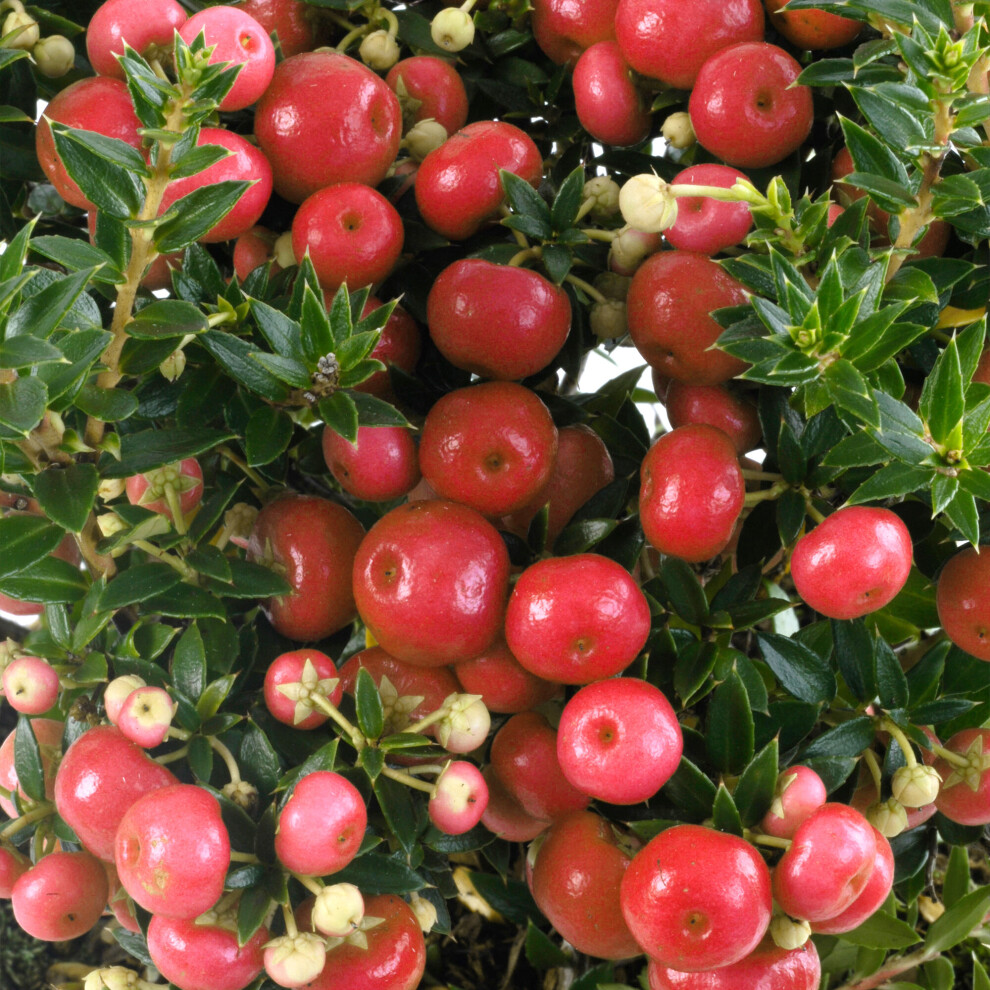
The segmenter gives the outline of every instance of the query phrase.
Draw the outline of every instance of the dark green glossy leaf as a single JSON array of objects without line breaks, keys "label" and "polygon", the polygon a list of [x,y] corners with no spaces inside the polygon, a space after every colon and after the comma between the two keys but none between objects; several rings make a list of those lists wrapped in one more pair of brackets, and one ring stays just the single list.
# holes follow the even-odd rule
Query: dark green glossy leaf
[{"label": "dark green glossy leaf", "polygon": [[715,643],[694,641],[683,648],[677,658],[674,668],[674,686],[682,705],[686,707],[694,701],[699,691],[707,681],[715,665],[718,649]]},{"label": "dark green glossy leaf", "polygon": [[743,826],[751,827],[761,820],[770,807],[774,796],[778,774],[778,742],[775,737],[755,755],[741,775],[733,795]]},{"label": "dark green glossy leaf", "polygon": [[271,794],[277,786],[282,773],[279,755],[260,727],[253,721],[249,720],[241,742],[238,761],[245,779],[256,785],[262,793]]},{"label": "dark green glossy leaf", "polygon": [[35,377],[22,377],[10,382],[0,383],[0,424],[26,436],[41,421],[47,405],[48,393],[45,383]]},{"label": "dark green glossy leaf", "polygon": [[842,938],[856,945],[875,949],[894,950],[903,949],[920,941],[920,937],[912,926],[891,915],[878,911],[858,927],[843,934]]},{"label": "dark green glossy leaf", "polygon": [[119,462],[109,465],[102,475],[108,478],[123,478],[208,452],[236,435],[232,432],[205,428],[182,428],[176,427],[166,431],[153,429],[125,435],[121,438],[121,458]]},{"label": "dark green glossy leaf", "polygon": [[690,565],[676,557],[666,556],[661,564],[660,575],[675,611],[688,622],[695,625],[700,625],[708,615],[708,602],[701,584]]},{"label": "dark green glossy leaf", "polygon": [[87,522],[95,502],[99,480],[95,465],[77,463],[64,466],[51,466],[33,479],[33,491],[46,515],[54,522],[71,532],[81,532]]},{"label": "dark green glossy leaf", "polygon": [[540,922],[542,917],[524,882],[513,880],[503,882],[500,878],[487,873],[469,871],[469,877],[479,894],[497,911],[512,922],[521,925],[526,923],[529,918]]},{"label": "dark green glossy leaf", "polygon": [[838,669],[849,688],[860,701],[871,701],[876,693],[876,679],[873,641],[862,619],[844,621],[832,620],[833,641]]},{"label": "dark green glossy leaf", "polygon": [[59,349],[46,341],[32,336],[18,336],[0,343],[0,368],[19,370],[51,362],[64,362],[65,358]]},{"label": "dark green glossy leaf", "polygon": [[209,327],[206,316],[197,305],[177,299],[161,299],[153,302],[139,310],[128,324],[127,329],[129,335],[141,339],[150,339],[154,340],[183,337],[189,334],[195,335],[206,331]]},{"label": "dark green glossy leaf", "polygon": [[236,680],[236,674],[228,674],[220,677],[207,684],[196,705],[197,714],[204,721],[213,717],[217,712],[229,694]]},{"label": "dark green glossy leaf", "polygon": [[0,578],[13,574],[41,560],[59,545],[64,536],[64,531],[40,517],[27,515],[10,515],[5,517],[0,517],[0,546],[4,549],[0,556]]},{"label": "dark green glossy leaf", "polygon": [[525,220],[527,225],[526,235],[538,238],[550,238],[553,234],[550,209],[540,195],[528,182],[511,172],[503,169],[499,173],[501,182],[506,194],[507,201],[513,211],[515,220]]},{"label": "dark green glossy leaf", "polygon": [[356,442],[359,423],[358,410],[353,394],[348,392],[339,391],[328,397],[321,399],[319,403],[319,413],[326,426],[351,443]]},{"label": "dark green glossy leaf", "polygon": [[732,796],[723,783],[719,785],[713,805],[712,820],[713,825],[717,830],[734,834],[741,837],[743,833],[743,826],[741,818]]},{"label": "dark green glossy leaf", "polygon": [[902,497],[920,490],[926,490],[932,482],[934,468],[913,465],[900,462],[893,462],[872,475],[850,495],[847,504],[854,505]]},{"label": "dark green glossy leaf", "polygon": [[357,410],[358,421],[361,426],[410,426],[409,422],[401,412],[392,404],[366,393],[354,391],[347,394]]},{"label": "dark green glossy leaf", "polygon": [[971,868],[968,849],[962,846],[954,846],[950,849],[942,889],[942,899],[946,908],[951,908],[970,892],[971,886]]},{"label": "dark green glossy leaf", "polygon": [[268,913],[272,900],[268,891],[261,887],[254,887],[245,890],[238,903],[237,916],[237,933],[239,945],[244,946],[262,926]]},{"label": "dark green glossy leaf", "polygon": [[19,786],[28,797],[38,801],[45,800],[45,787],[43,766],[40,748],[31,723],[31,719],[21,713],[18,718],[15,732],[13,750],[13,764]]},{"label": "dark green glossy leaf", "polygon": [[407,855],[411,854],[423,824],[412,798],[410,789],[402,784],[384,776],[379,776],[375,782],[374,789],[380,807],[389,827]]},{"label": "dark green glossy leaf", "polygon": [[58,558],[46,557],[12,575],[0,579],[0,592],[21,601],[41,603],[69,603],[77,601],[85,595],[89,587],[86,577],[78,568]]},{"label": "dark green glossy leaf", "polygon": [[94,385],[84,385],[76,395],[74,401],[75,407],[87,415],[106,423],[123,421],[133,415],[139,409],[139,401],[133,393],[116,388],[109,389]]},{"label": "dark green glossy leaf", "polygon": [[347,882],[355,884],[366,894],[408,894],[422,889],[426,884],[424,878],[409,866],[390,856],[381,853],[371,852],[356,858],[343,870],[333,874],[330,883]]},{"label": "dark green glossy leaf", "polygon": [[859,717],[827,730],[801,751],[801,759],[812,759],[822,757],[857,757],[874,742],[876,731],[873,720],[868,717]]},{"label": "dark green glossy leaf", "polygon": [[230,583],[233,579],[230,559],[214,546],[206,545],[195,548],[185,558],[185,562],[200,574],[213,578],[218,581]]},{"label": "dark green glossy leaf", "polygon": [[256,467],[270,463],[278,457],[287,449],[293,435],[293,424],[291,418],[283,411],[267,406],[260,406],[251,416],[245,431],[245,448],[249,466]]},{"label": "dark green glossy leaf", "polygon": [[114,927],[110,929],[115,940],[123,949],[126,953],[139,961],[144,965],[150,967],[154,965],[147,947],[147,940],[141,932],[133,932],[121,927]]},{"label": "dark green glossy leaf", "polygon": [[685,821],[700,822],[710,816],[717,789],[714,783],[693,763],[683,756],[677,770],[661,790],[661,794],[678,809],[679,814]]},{"label": "dark green glossy leaf", "polygon": [[583,193],[585,182],[585,172],[583,166],[579,166],[570,172],[561,185],[551,208],[551,224],[558,233],[571,228],[574,224],[583,199]]},{"label": "dark green glossy leaf", "polygon": [[358,763],[366,772],[370,781],[374,784],[381,774],[385,766],[385,755],[381,750],[371,747],[366,747],[358,754]]},{"label": "dark green glossy leaf", "polygon": [[194,622],[182,633],[174,649],[171,665],[172,682],[176,689],[194,702],[200,698],[206,686],[207,677],[205,649],[202,636]]},{"label": "dark green glossy leaf", "polygon": [[777,634],[757,633],[757,640],[762,656],[784,688],[799,700],[814,703],[831,701],[835,695],[836,689],[835,677],[828,665],[815,653],[799,642]]},{"label": "dark green glossy leaf", "polygon": [[241,181],[224,181],[207,185],[193,191],[175,202],[161,218],[154,235],[155,246],[159,253],[164,254],[185,249],[205,235],[229,212],[252,183]]},{"label": "dark green glossy leaf", "polygon": [[262,599],[290,593],[292,589],[284,577],[267,567],[261,564],[236,558],[227,558],[227,564],[230,570],[230,578],[229,587],[218,585],[213,586],[213,590],[222,597],[250,598]]},{"label": "dark green glossy leaf", "polygon": [[270,371],[258,358],[258,352],[252,344],[234,335],[217,330],[210,330],[199,336],[198,343],[210,353],[233,379],[261,397],[274,402],[283,402],[288,398],[289,391],[281,379]]},{"label": "dark green glossy leaf", "polygon": [[278,782],[277,790],[282,791],[290,789],[303,777],[313,772],[334,770],[339,741],[336,737],[309,756],[297,767],[285,774]]},{"label": "dark green glossy leaf", "polygon": [[885,639],[878,637],[876,641],[876,665],[877,695],[882,706],[886,708],[901,708],[908,704],[909,696],[908,684],[898,658]]},{"label": "dark green glossy leaf", "polygon": [[222,605],[215,596],[200,588],[184,583],[147,599],[144,604],[146,611],[179,618],[207,618],[224,619],[228,616]]},{"label": "dark green glossy leaf", "polygon": [[564,529],[558,537],[554,544],[554,553],[559,556],[583,553],[589,550],[614,531],[619,522],[614,519],[586,519],[577,522],[573,522]]},{"label": "dark green glossy leaf", "polygon": [[708,754],[715,766],[724,773],[740,773],[753,756],[754,744],[754,724],[748,694],[738,673],[733,669],[728,677],[715,688],[709,703],[706,725],[706,739]]},{"label": "dark green glossy leaf", "polygon": [[182,578],[181,574],[173,568],[163,563],[150,562],[135,565],[115,576],[107,585],[100,597],[98,604],[100,610],[110,611],[148,600],[159,594],[172,588],[181,582]]},{"label": "dark green glossy leaf", "polygon": [[363,734],[370,739],[377,739],[381,734],[384,728],[384,709],[380,695],[373,679],[369,671],[362,667],[358,671],[355,684],[355,701],[358,724]]},{"label": "dark green glossy leaf", "polygon": [[943,350],[934,367],[925,380],[918,408],[920,416],[927,424],[933,439],[938,443],[943,444],[949,441],[955,431],[959,433],[958,441],[961,445],[961,423],[965,410],[965,390],[966,384],[963,380],[959,353],[954,336]]},{"label": "dark green glossy leaf", "polygon": [[542,931],[534,925],[532,919],[529,919],[524,946],[526,958],[532,966],[539,970],[544,970],[572,965],[573,959],[566,953]]}]

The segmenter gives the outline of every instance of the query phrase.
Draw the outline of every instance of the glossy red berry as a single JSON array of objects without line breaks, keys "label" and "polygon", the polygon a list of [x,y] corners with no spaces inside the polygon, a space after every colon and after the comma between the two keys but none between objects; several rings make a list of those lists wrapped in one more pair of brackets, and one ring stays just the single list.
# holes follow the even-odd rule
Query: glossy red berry
[{"label": "glossy red berry", "polygon": [[124,73],[116,57],[123,54],[125,42],[140,55],[147,58],[172,50],[175,32],[186,22],[188,13],[177,0],[145,0],[141,4],[130,0],[105,0],[94,13],[86,29],[86,53],[94,71],[101,76],[108,76],[123,80]]},{"label": "glossy red berry", "polygon": [[946,634],[959,648],[984,661],[990,661],[990,553],[968,546],[949,559],[939,574],[936,590],[936,602],[940,621]]},{"label": "glossy red berry", "polygon": [[32,937],[47,941],[64,941],[79,937],[94,927],[103,911],[108,898],[108,881],[101,862],[88,852],[60,852],[50,853],[21,875],[14,884],[11,896],[14,918],[19,926]]}]

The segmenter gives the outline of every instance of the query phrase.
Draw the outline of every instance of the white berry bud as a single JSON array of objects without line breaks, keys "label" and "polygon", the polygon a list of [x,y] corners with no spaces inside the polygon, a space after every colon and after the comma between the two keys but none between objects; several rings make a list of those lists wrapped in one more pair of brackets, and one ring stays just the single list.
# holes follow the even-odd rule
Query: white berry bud
[{"label": "white berry bud", "polygon": [[425,933],[430,932],[437,921],[438,917],[437,909],[433,903],[417,894],[413,893],[410,899],[410,905],[419,923],[421,930]]},{"label": "white berry bud", "polygon": [[601,220],[610,218],[619,212],[619,195],[620,187],[614,180],[607,176],[596,176],[586,182],[583,188],[583,199],[593,201],[590,213],[593,218]]},{"label": "white berry bud", "polygon": [[932,803],[938,795],[941,778],[934,768],[922,764],[900,767],[894,774],[891,783],[892,794],[901,804],[908,808],[919,808]]},{"label": "white berry bud", "polygon": [[32,55],[40,73],[48,78],[59,78],[65,75],[73,68],[75,57],[75,48],[69,39],[61,35],[52,35],[40,39],[32,50]]},{"label": "white berry bud", "polygon": [[183,350],[178,349],[161,362],[159,367],[159,371],[168,381],[173,382],[177,380],[182,374],[186,365],[186,356]]},{"label": "white berry bud", "polygon": [[368,34],[363,40],[359,49],[359,55],[363,62],[375,71],[386,71],[398,62],[400,55],[399,47],[394,36],[383,30],[377,30]]},{"label": "white berry bud", "polygon": [[446,51],[453,53],[458,52],[469,46],[474,40],[475,29],[473,21],[469,12],[457,8],[449,7],[438,12],[431,23],[431,37],[435,44]]},{"label": "white berry bud", "polygon": [[677,217],[677,203],[670,191],[668,183],[656,174],[644,174],[634,176],[623,185],[619,194],[619,208],[626,223],[637,230],[647,233],[659,233],[665,230],[675,222]]},{"label": "white berry bud", "polygon": [[872,826],[883,835],[888,838],[892,838],[902,833],[908,827],[908,820],[907,813],[903,804],[895,798],[891,798],[886,801],[875,803],[868,808],[865,816]]},{"label": "white berry bud", "polygon": [[345,938],[357,929],[364,916],[364,901],[360,891],[355,885],[348,883],[338,883],[323,888],[316,896],[312,911],[312,923],[318,931],[327,936]]},{"label": "white berry bud", "polygon": [[620,232],[611,244],[608,259],[609,268],[615,273],[625,276],[632,276],[645,258],[659,249],[661,241],[660,234],[647,233],[637,229],[627,228]]},{"label": "white berry bud", "polygon": [[696,138],[688,112],[680,111],[667,116],[662,126],[661,133],[670,146],[678,150],[684,150],[691,147],[696,143]]},{"label": "white berry bud", "polygon": [[313,933],[301,932],[293,936],[286,935],[273,939],[264,946],[264,966],[268,977],[281,986],[291,988],[300,987],[314,979],[321,973],[326,962],[326,948],[323,938]]},{"label": "white berry bud", "polygon": [[597,338],[603,340],[616,339],[627,333],[626,302],[614,300],[608,300],[604,302],[597,302],[592,306],[590,314],[590,323],[592,331]]},{"label": "white berry bud", "polygon": [[404,143],[413,159],[420,162],[432,151],[439,147],[447,140],[448,134],[446,128],[432,117],[418,122],[407,132]]},{"label": "white berry bud", "polygon": [[448,711],[444,718],[439,721],[437,731],[437,738],[441,745],[450,752],[461,754],[470,752],[482,744],[487,736],[491,723],[490,715],[479,695],[455,695],[445,701]]},{"label": "white berry bud", "polygon": [[[4,38],[4,48],[31,50],[40,38],[40,30],[36,21],[31,15],[25,12],[14,11],[5,17],[0,35]],[[8,39],[7,35],[14,35]]]},{"label": "white berry bud", "polygon": [[139,986],[138,973],[121,966],[113,966],[91,971],[86,977],[83,984],[83,990],[131,990]]},{"label": "white berry bud", "polygon": [[811,934],[811,927],[809,922],[802,920],[796,920],[780,913],[772,919],[769,930],[774,943],[779,947],[788,950],[798,949],[807,942]]}]

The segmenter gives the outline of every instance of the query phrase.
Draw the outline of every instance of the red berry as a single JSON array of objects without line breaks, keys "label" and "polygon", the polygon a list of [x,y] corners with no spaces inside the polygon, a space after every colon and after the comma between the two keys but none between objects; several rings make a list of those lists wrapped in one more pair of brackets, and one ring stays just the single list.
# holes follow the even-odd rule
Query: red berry
[{"label": "red berry", "polygon": [[[678,209],[676,221],[664,232],[668,242],[677,249],[711,255],[741,242],[751,229],[753,222],[749,205],[741,202],[725,202],[706,197],[678,197],[677,202]],[[701,185],[731,188],[738,179],[748,179],[743,173],[731,167],[712,163],[689,166],[672,179],[672,185]]]},{"label": "red berry", "polygon": [[86,53],[94,71],[100,75],[124,80],[124,73],[116,57],[123,54],[125,42],[139,54],[145,57],[152,57],[159,52],[171,51],[175,33],[186,21],[188,14],[177,0],[105,0],[95,11],[86,29]]},{"label": "red berry", "polygon": [[604,40],[596,43],[582,52],[575,65],[572,82],[575,98],[575,107],[580,123],[594,139],[608,145],[625,146],[638,144],[646,139],[650,132],[651,122],[649,107],[631,77],[631,72],[618,43],[613,40]]},{"label": "red berry", "polygon": [[939,574],[936,591],[936,602],[940,621],[948,638],[961,649],[984,661],[990,661],[990,552],[979,552],[976,548],[967,547],[950,558]]},{"label": "red berry", "polygon": [[398,96],[407,130],[413,123],[432,118],[443,126],[450,136],[466,124],[468,113],[468,100],[464,84],[455,66],[443,59],[428,55],[417,55],[399,61],[390,69],[385,78],[386,83]]},{"label": "red berry", "polygon": [[335,664],[326,654],[314,649],[302,649],[281,654],[269,665],[264,682],[264,699],[269,712],[278,720],[300,730],[311,730],[325,723],[328,717],[312,700],[315,696],[327,700],[334,705],[339,705],[343,691]]},{"label": "red berry", "polygon": [[106,874],[99,860],[87,852],[55,852],[46,856],[20,876],[14,884],[11,896],[14,917],[18,925],[32,937],[47,941],[65,941],[84,935],[97,923],[107,902],[108,886]]},{"label": "red berry", "polygon": [[[46,799],[51,799],[54,793],[55,781],[55,769],[61,754],[64,723],[58,720],[42,718],[32,718],[31,725],[41,752]],[[27,798],[20,785],[14,762],[14,750],[17,729],[13,728],[0,745],[0,786],[12,794],[17,793],[22,801]],[[0,794],[0,807],[10,818],[18,818],[19,814],[12,800]]]},{"label": "red berry", "polygon": [[990,825],[990,729],[982,728],[961,729],[944,744],[946,749],[963,757],[966,763],[950,762],[942,756],[933,764],[943,779],[935,804],[939,811],[950,819],[964,825]]}]

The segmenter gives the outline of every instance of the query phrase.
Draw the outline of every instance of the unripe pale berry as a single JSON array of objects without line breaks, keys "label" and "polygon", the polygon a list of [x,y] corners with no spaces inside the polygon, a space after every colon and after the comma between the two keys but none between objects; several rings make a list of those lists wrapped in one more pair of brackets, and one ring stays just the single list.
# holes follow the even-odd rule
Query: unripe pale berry
[{"label": "unripe pale berry", "polygon": [[599,340],[606,340],[619,338],[627,333],[626,312],[626,306],[624,302],[615,300],[607,300],[603,302],[597,302],[592,306],[590,314],[590,323],[592,331]]},{"label": "unripe pale berry", "polygon": [[608,266],[611,271],[622,276],[632,276],[644,259],[658,250],[661,244],[660,234],[650,233],[629,227],[621,231],[611,243],[608,258]]},{"label": "unripe pale berry", "polygon": [[172,719],[178,706],[163,688],[147,685],[135,689],[125,699],[118,713],[117,724],[123,734],[132,741],[145,748],[152,748],[161,744],[167,735]]},{"label": "unripe pale berry", "polygon": [[113,966],[91,971],[86,977],[83,984],[83,990],[133,990],[139,986],[139,978],[137,973],[122,966]]},{"label": "unripe pale berry", "polygon": [[443,125],[431,118],[417,122],[407,133],[404,140],[406,148],[414,159],[421,162],[429,153],[437,148],[447,140],[448,134]]},{"label": "unripe pale berry", "polygon": [[661,134],[670,146],[678,150],[685,150],[691,147],[696,143],[696,139],[689,114],[683,111],[679,111],[667,116],[661,128]]},{"label": "unripe pale berry", "polygon": [[894,773],[891,783],[892,794],[904,807],[919,808],[933,802],[938,795],[941,778],[935,768],[919,764],[912,766],[903,766]]},{"label": "unripe pale berry", "polygon": [[32,55],[39,72],[47,78],[60,78],[69,72],[74,65],[75,49],[71,41],[62,35],[52,35],[40,39],[34,46],[32,50]]},{"label": "unripe pale berry", "polygon": [[877,831],[887,838],[895,837],[908,828],[908,817],[907,812],[903,804],[895,798],[891,798],[883,802],[877,802],[869,806],[866,811],[866,818]]},{"label": "unripe pale berry", "polygon": [[363,62],[371,68],[377,71],[386,71],[398,62],[400,55],[399,47],[394,36],[383,30],[377,30],[368,34],[363,40],[359,48],[359,55]]},{"label": "unripe pale berry", "polygon": [[769,925],[769,932],[775,944],[779,947],[788,950],[799,948],[807,942],[811,935],[811,928],[810,923],[806,921],[793,919],[784,914],[776,914]]},{"label": "unripe pale berry", "polygon": [[612,218],[619,210],[619,199],[620,187],[610,176],[596,176],[586,182],[583,189],[583,197],[584,201],[593,200],[593,205],[590,211],[590,215],[593,219],[602,220]]},{"label": "unripe pale berry", "polygon": [[431,23],[431,37],[435,44],[446,51],[453,53],[458,52],[469,46],[474,40],[475,29],[473,21],[469,13],[458,8],[445,8],[436,15]]},{"label": "unripe pale berry", "polygon": [[488,787],[478,768],[468,761],[456,761],[449,764],[437,779],[428,807],[430,819],[441,831],[453,835],[465,833],[479,822],[488,804]]},{"label": "unripe pale berry", "polygon": [[39,657],[23,655],[10,662],[3,670],[2,679],[3,692],[9,703],[15,710],[24,714],[35,715],[48,711],[57,702],[59,690],[59,678],[57,673],[48,661]]},{"label": "unripe pale berry", "polygon": [[438,723],[437,738],[441,745],[451,753],[469,753],[484,742],[491,725],[490,715],[480,696],[464,694],[456,696],[453,700],[448,699],[449,709],[444,718]]},{"label": "unripe pale berry", "polygon": [[350,883],[337,883],[323,888],[316,896],[312,911],[312,921],[315,928],[325,936],[340,938],[344,938],[351,934],[360,924],[364,916],[364,899],[358,887]]},{"label": "unripe pale berry", "polygon": [[116,677],[108,683],[103,700],[107,717],[112,724],[117,724],[118,716],[126,698],[135,690],[146,685],[145,680],[135,673]]},{"label": "unripe pale berry", "polygon": [[[5,47],[13,49],[31,50],[40,38],[40,30],[36,21],[29,13],[16,11],[7,15],[3,22],[3,26],[0,35],[5,36]],[[12,32],[17,32],[13,37],[7,38]]]},{"label": "unripe pale berry", "polygon": [[659,233],[665,230],[675,222],[677,217],[677,201],[669,192],[667,183],[656,174],[641,174],[632,177],[622,187],[619,194],[619,208],[626,223],[637,230],[647,233]]},{"label": "unripe pale berry", "polygon": [[300,987],[314,979],[322,972],[326,959],[326,952],[324,940],[314,933],[300,932],[294,936],[284,935],[265,944],[264,961],[265,972],[275,983],[288,988]]}]

